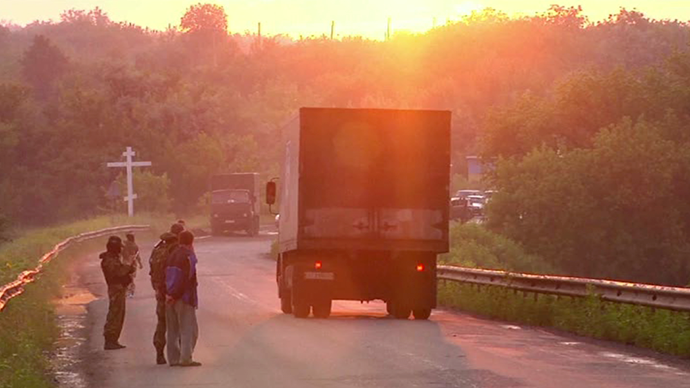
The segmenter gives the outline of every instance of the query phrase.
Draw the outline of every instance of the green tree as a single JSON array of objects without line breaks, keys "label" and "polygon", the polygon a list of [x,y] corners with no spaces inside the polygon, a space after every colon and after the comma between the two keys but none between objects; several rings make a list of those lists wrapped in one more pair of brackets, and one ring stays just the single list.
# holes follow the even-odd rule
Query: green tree
[{"label": "green tree", "polygon": [[227,15],[222,5],[205,3],[199,3],[190,7],[183,16],[180,23],[180,27],[185,34],[189,36],[192,47],[191,51],[204,53],[212,58],[214,68],[218,63],[218,52],[220,47],[226,47],[227,43],[228,26]]},{"label": "green tree", "polygon": [[208,3],[204,4],[200,3],[195,5],[190,6],[182,18],[180,24],[181,29],[186,33],[197,34],[201,35],[205,37],[210,37],[214,35],[223,35],[227,34],[228,26],[227,15],[222,5]]},{"label": "green tree", "polygon": [[[157,175],[150,171],[135,171],[133,174],[133,185],[138,198],[135,201],[135,210],[162,214],[166,214],[171,210],[170,187],[170,180],[166,174]],[[126,176],[122,172],[117,179],[121,192],[125,194],[127,189],[126,182]],[[125,206],[123,201],[120,209],[124,211]]]},{"label": "green tree", "polygon": [[546,148],[535,150],[519,161],[504,160],[499,162],[494,181],[498,190],[489,207],[489,226],[524,244],[527,250],[548,260],[551,265],[569,274],[596,277],[606,277],[660,283],[684,284],[690,276],[686,258],[690,250],[690,236],[687,232],[690,210],[685,198],[678,194],[687,191],[686,179],[690,172],[687,146],[664,138],[663,125],[641,122],[635,125],[628,118],[596,134],[592,148],[560,152]]},{"label": "green tree", "polygon": [[43,98],[48,97],[54,86],[54,82],[62,76],[67,70],[69,62],[65,54],[46,37],[42,35],[35,36],[32,44],[25,53],[21,61],[23,74],[25,78],[34,88],[36,95]]}]

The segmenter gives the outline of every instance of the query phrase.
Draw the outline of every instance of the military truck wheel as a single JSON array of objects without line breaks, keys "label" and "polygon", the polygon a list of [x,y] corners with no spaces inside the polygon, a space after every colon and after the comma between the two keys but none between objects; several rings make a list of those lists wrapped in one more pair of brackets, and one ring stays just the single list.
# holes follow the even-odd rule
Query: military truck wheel
[{"label": "military truck wheel", "polygon": [[253,228],[254,226],[254,235],[257,236],[260,234],[260,220],[257,218],[254,223]]},{"label": "military truck wheel", "polygon": [[313,314],[315,318],[325,319],[329,317],[331,313],[332,307],[332,299],[325,299],[327,300],[320,301],[314,304],[312,307]]},{"label": "military truck wheel", "polygon": [[310,315],[311,306],[303,300],[296,300],[294,294],[292,294],[291,301],[291,307],[293,315],[297,318],[306,318]]},{"label": "military truck wheel", "polygon": [[283,296],[280,297],[281,309],[282,312],[286,314],[291,314],[292,312],[292,303],[291,298],[289,293],[285,292],[284,292]]},{"label": "military truck wheel", "polygon": [[412,313],[413,313],[414,318],[417,320],[426,320],[430,317],[431,313],[431,308],[422,308],[418,309],[413,309]]}]

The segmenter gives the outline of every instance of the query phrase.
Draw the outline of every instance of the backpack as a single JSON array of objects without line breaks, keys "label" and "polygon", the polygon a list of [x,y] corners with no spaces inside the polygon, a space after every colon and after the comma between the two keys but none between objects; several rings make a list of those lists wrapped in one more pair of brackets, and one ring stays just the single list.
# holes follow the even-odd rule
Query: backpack
[{"label": "backpack", "polygon": [[165,274],[167,262],[167,259],[172,251],[177,247],[178,243],[174,242],[167,243],[164,241],[160,241],[154,248],[149,259],[150,269],[149,275],[151,276],[151,282],[155,288],[165,287]]}]

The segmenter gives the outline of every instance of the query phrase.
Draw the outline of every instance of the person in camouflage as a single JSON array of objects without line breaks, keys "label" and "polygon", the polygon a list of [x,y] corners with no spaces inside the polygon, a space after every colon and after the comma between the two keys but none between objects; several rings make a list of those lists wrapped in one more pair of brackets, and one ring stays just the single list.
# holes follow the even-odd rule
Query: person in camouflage
[{"label": "person in camouflage", "polygon": [[[141,270],[143,267],[139,253],[139,248],[135,241],[135,237],[133,233],[129,232],[124,236],[126,237],[122,251],[122,260],[124,264],[137,267]],[[130,298],[134,296],[135,290],[135,286],[136,270],[131,274],[132,280],[127,289],[127,293]]]},{"label": "person in camouflage", "polygon": [[127,287],[132,280],[131,275],[135,270],[134,265],[126,265],[121,262],[122,240],[116,236],[111,236],[106,245],[106,252],[100,253],[101,266],[108,288],[109,306],[103,333],[105,341],[104,350],[110,350],[121,349],[126,346],[119,344],[119,339],[122,329],[124,321],[126,304],[126,293]]},{"label": "person in camouflage", "polygon": [[178,246],[178,236],[185,228],[180,224],[177,223],[172,225],[169,232],[164,233],[160,236],[160,240],[155,246],[149,259],[151,283],[155,292],[156,300],[156,306],[157,324],[153,339],[153,343],[157,353],[157,364],[161,365],[166,363],[164,352],[166,344],[166,282],[165,275],[167,259],[170,255]]}]

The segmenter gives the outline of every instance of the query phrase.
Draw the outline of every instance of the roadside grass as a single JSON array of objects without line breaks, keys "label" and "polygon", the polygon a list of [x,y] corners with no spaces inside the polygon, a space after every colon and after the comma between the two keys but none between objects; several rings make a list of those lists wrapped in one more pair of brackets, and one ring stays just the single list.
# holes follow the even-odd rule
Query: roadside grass
[{"label": "roadside grass", "polygon": [[[493,319],[516,322],[529,325],[555,328],[579,335],[598,339],[609,340],[655,350],[664,353],[686,357],[690,357],[690,313],[677,312],[640,306],[603,301],[593,294],[585,298],[561,297],[550,295],[520,292],[496,286],[479,286],[439,280],[438,293],[439,304],[449,307],[478,314]],[[440,257],[439,263],[459,266],[546,274],[555,272],[545,261],[538,256],[527,254],[519,244],[480,225],[472,224],[453,224],[451,228],[451,251]]]},{"label": "roadside grass", "polygon": [[516,322],[534,326],[551,327],[587,337],[613,341],[645,348],[668,354],[686,357],[690,357],[690,314],[640,306],[607,302],[594,295],[583,298],[559,297],[551,295],[518,292],[495,286],[476,286],[448,281],[439,281],[438,296],[440,304],[452,308],[475,313],[493,319]]},{"label": "roadside grass", "polygon": [[69,257],[74,253],[72,248],[60,254],[59,259],[52,262],[46,266],[43,273],[37,281],[27,286],[23,294],[11,300],[0,314],[0,374],[0,387],[7,388],[37,388],[52,387],[56,385],[50,373],[50,352],[59,333],[59,329],[56,324],[54,307],[52,301],[60,295],[61,285],[67,277],[65,269]]},{"label": "roadside grass", "polygon": [[[56,384],[50,372],[51,350],[59,332],[55,318],[53,301],[60,296],[61,287],[69,277],[68,268],[70,260],[95,249],[102,249],[106,238],[96,241],[86,242],[67,249],[45,266],[38,280],[26,286],[23,294],[11,300],[0,314],[0,388],[33,388],[54,387]],[[157,236],[179,218],[171,215],[154,215],[142,214],[132,218],[121,216],[105,216],[54,227],[22,230],[14,232],[15,240],[0,245],[0,286],[13,281],[20,272],[37,266],[39,258],[56,244],[68,237],[84,232],[120,225],[135,224],[148,224],[152,226],[152,234],[145,233],[146,238]],[[201,217],[191,217],[185,221],[190,228],[194,228],[203,221]]]}]

